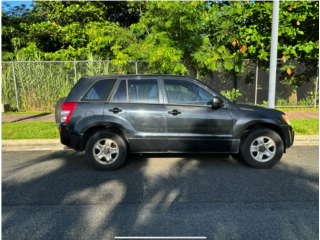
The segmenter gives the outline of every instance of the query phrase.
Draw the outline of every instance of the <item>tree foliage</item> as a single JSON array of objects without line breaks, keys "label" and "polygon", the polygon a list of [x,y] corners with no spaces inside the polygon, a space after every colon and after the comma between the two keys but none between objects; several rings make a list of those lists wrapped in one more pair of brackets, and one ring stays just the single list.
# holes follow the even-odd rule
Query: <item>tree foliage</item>
[{"label": "tree foliage", "polygon": [[[31,60],[37,59],[48,60],[86,60],[90,54],[100,59],[111,59],[114,65],[126,66],[125,60],[150,60],[156,72],[183,74],[186,70],[185,66],[178,61],[184,60],[193,66],[195,70],[202,68],[213,70],[222,66],[228,71],[241,72],[243,59],[259,59],[263,62],[268,60],[270,56],[271,29],[272,23],[272,2],[251,2],[247,1],[237,2],[174,2],[135,1],[119,2],[81,1],[77,2],[57,1],[36,1],[31,11],[22,10],[21,14],[15,15],[7,11],[2,12],[2,32],[4,39],[2,44],[3,60],[15,60],[22,55]],[[318,58],[319,44],[319,1],[280,1],[280,12],[278,56],[284,61],[294,58]]]}]

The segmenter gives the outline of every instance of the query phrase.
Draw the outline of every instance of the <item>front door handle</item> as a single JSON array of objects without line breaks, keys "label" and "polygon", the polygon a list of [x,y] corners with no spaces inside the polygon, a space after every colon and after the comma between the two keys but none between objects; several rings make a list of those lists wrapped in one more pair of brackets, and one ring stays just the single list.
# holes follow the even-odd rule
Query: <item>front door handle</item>
[{"label": "front door handle", "polygon": [[177,110],[171,110],[173,111],[168,111],[169,114],[176,115],[180,114],[182,113]]},{"label": "front door handle", "polygon": [[110,109],[107,111],[115,113],[122,112],[122,110],[118,108],[112,108],[114,109]]}]

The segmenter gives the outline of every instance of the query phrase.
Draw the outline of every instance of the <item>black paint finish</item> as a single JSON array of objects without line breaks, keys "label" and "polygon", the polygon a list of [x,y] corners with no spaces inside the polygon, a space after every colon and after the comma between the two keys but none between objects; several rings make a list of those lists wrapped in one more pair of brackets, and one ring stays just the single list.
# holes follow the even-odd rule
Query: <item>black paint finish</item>
[{"label": "black paint finish", "polygon": [[[132,152],[149,151],[167,151],[167,134],[166,127],[167,129],[165,109],[164,104],[146,104],[109,102],[105,104],[104,110],[103,121],[103,126],[110,126],[110,122],[115,127],[121,129],[127,138]],[[115,108],[120,109],[122,112],[112,112],[108,110]]]},{"label": "black paint finish", "polygon": [[[246,130],[255,126],[271,128],[281,136],[286,149],[292,146],[294,137],[292,127],[285,122],[282,117],[283,113],[273,109],[232,103],[214,90],[197,80],[190,77],[162,75],[122,75],[120,76],[102,76],[81,78],[71,91],[66,101],[73,102],[78,102],[67,124],[61,124],[60,138],[62,143],[77,150],[83,151],[88,138],[97,131],[105,129],[118,132],[128,143],[131,152],[213,152],[238,153],[241,137]],[[193,82],[211,94],[212,98],[219,97],[223,102],[222,107],[214,109],[209,105],[205,106],[169,104],[166,93],[163,79],[169,78],[173,80],[183,80]],[[127,80],[138,80],[142,79],[157,79],[159,92],[159,103],[151,103],[113,102],[113,97],[121,80],[125,80],[128,89]],[[112,90],[107,101],[80,101],[84,94],[98,81],[104,79],[117,79],[117,81],[110,81]],[[128,98],[121,101],[129,101]]]},{"label": "black paint finish", "polygon": [[[216,152],[229,152],[227,149],[218,147],[216,149],[217,143],[222,138],[232,138],[232,131],[233,121],[227,108],[213,109],[207,106],[198,106],[166,105],[167,120],[168,144],[169,151],[180,151],[193,152],[199,150],[209,152],[211,151]],[[230,145],[232,141],[228,140],[224,140],[224,143]],[[180,114],[174,114],[174,110],[180,112]]]}]

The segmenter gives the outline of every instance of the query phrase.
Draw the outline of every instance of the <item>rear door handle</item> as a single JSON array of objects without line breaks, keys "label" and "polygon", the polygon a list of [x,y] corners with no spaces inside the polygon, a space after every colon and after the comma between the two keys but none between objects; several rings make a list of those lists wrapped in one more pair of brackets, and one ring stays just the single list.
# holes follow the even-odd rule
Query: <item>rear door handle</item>
[{"label": "rear door handle", "polygon": [[173,111],[168,111],[169,114],[176,115],[180,114],[182,113],[177,110],[171,110]]},{"label": "rear door handle", "polygon": [[114,109],[110,109],[107,111],[115,113],[122,112],[122,110],[118,108],[112,108]]}]

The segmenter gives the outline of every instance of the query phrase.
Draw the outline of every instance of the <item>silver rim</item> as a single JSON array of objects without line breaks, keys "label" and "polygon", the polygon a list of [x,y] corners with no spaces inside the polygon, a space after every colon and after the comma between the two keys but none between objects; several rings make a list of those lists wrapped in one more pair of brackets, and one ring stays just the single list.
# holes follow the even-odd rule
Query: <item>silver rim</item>
[{"label": "silver rim", "polygon": [[252,143],[250,147],[250,152],[253,158],[257,161],[262,162],[266,162],[272,159],[274,156],[276,152],[276,147],[275,143],[271,138],[264,136],[263,136],[255,139]]},{"label": "silver rim", "polygon": [[119,150],[118,146],[113,140],[109,139],[102,139],[98,141],[97,141],[94,146],[93,149],[93,154],[95,158],[99,163],[104,164],[110,164],[112,163],[118,158],[119,154]]}]

